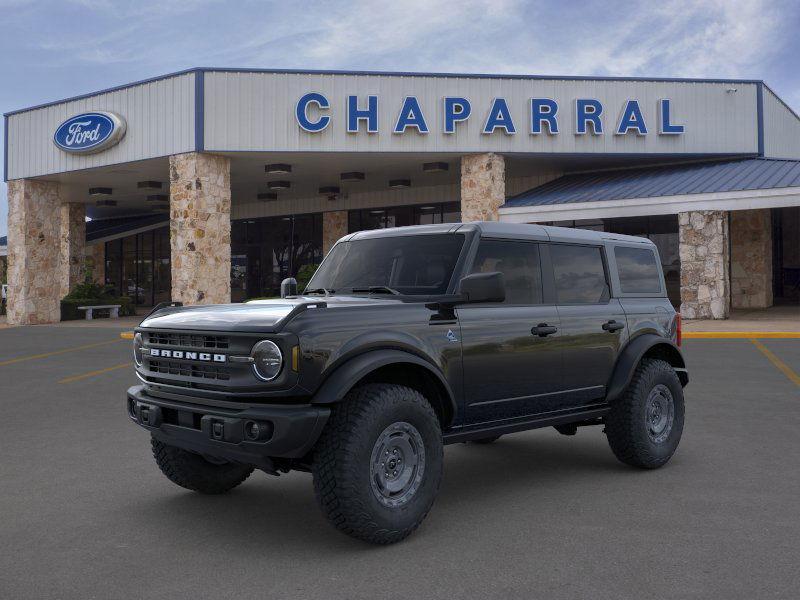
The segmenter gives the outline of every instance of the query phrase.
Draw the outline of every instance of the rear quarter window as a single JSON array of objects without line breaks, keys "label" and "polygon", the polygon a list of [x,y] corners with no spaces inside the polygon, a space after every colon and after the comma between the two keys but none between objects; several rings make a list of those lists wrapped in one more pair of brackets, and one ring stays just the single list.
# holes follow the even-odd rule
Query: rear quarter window
[{"label": "rear quarter window", "polygon": [[621,290],[624,293],[647,294],[660,294],[662,290],[659,268],[656,259],[655,253],[650,248],[637,248],[617,246],[614,250]]}]

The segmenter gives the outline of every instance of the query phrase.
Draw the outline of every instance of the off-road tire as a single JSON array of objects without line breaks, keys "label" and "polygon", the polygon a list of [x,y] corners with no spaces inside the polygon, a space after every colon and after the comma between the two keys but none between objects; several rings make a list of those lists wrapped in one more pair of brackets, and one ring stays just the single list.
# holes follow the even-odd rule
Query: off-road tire
[{"label": "off-road tire", "polygon": [[[605,419],[605,431],[610,446],[616,457],[623,463],[641,468],[652,469],[660,467],[670,460],[676,450],[682,435],[685,411],[683,389],[679,379],[671,365],[661,359],[643,359],[638,366],[624,395],[615,402],[611,411]],[[647,410],[648,397],[659,386],[665,386],[671,394],[674,408],[674,417],[668,436],[659,443],[654,442],[648,433]]]},{"label": "off-road tire", "polygon": [[[386,384],[368,384],[351,390],[343,401],[333,406],[330,418],[315,448],[312,468],[315,494],[325,516],[338,530],[353,537],[376,544],[388,544],[398,542],[412,533],[426,517],[438,492],[442,476],[443,452],[440,424],[432,407],[423,395],[407,386]],[[415,492],[400,506],[388,507],[381,503],[373,489],[373,454],[379,439],[387,428],[398,423],[408,423],[418,431],[424,450],[424,469]]]},{"label": "off-road tire", "polygon": [[227,492],[245,481],[253,471],[253,467],[231,463],[217,464],[208,461],[199,455],[164,443],[151,437],[152,451],[157,464],[164,475],[171,481],[177,485],[190,490],[205,494],[221,494]]},{"label": "off-road tire", "polygon": [[498,440],[503,435],[496,435],[472,440],[471,441],[476,444],[490,444]]}]

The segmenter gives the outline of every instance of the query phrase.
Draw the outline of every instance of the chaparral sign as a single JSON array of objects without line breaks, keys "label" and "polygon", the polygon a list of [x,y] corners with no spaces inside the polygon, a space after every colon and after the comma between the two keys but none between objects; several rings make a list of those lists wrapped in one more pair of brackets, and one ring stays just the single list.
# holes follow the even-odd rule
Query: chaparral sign
[{"label": "chaparral sign", "polygon": [[63,151],[74,154],[89,154],[102,151],[116,144],[124,137],[126,130],[126,123],[122,116],[115,113],[106,111],[97,111],[77,115],[63,122],[56,131],[53,138],[54,143]]},{"label": "chaparral sign", "polygon": [[[618,116],[608,115],[601,101],[591,98],[575,98],[569,110],[563,111],[555,99],[538,97],[529,98],[525,125],[514,121],[506,98],[495,97],[490,104],[485,118],[480,121],[482,134],[490,135],[498,131],[508,135],[515,135],[520,127],[525,127],[530,135],[559,134],[565,120],[570,124],[575,135],[603,135],[608,129],[616,135],[634,134],[645,137],[654,128],[659,135],[679,135],[684,133],[684,126],[674,122],[671,99],[658,99],[656,106],[656,124],[648,123],[639,100],[631,99],[624,102]],[[312,92],[302,96],[296,104],[295,117],[300,128],[312,134],[326,130],[333,118],[330,100],[322,93]],[[379,97],[372,94],[363,99],[351,94],[347,99],[345,120],[348,133],[368,132],[378,134],[378,119]],[[392,134],[403,134],[409,129],[426,135],[431,131],[429,116],[425,115],[416,96],[405,96],[393,122]],[[441,133],[454,134],[459,124],[473,118],[473,108],[469,98],[443,97],[440,123]]]}]

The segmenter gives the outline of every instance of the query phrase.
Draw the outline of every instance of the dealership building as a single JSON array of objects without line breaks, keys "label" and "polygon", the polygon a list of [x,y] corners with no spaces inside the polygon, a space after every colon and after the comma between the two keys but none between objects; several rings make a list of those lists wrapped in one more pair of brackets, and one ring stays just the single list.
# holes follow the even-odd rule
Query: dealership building
[{"label": "dealership building", "polygon": [[213,69],[194,69],[5,114],[5,179],[8,183],[8,322],[15,325],[59,321],[59,301],[88,275],[145,307],[171,299],[189,304],[229,302],[276,295],[282,278],[307,274],[337,239],[352,231],[417,224],[485,220],[580,227],[649,237],[658,246],[671,300],[687,318],[726,318],[732,309],[800,303],[800,118],[762,81]]}]

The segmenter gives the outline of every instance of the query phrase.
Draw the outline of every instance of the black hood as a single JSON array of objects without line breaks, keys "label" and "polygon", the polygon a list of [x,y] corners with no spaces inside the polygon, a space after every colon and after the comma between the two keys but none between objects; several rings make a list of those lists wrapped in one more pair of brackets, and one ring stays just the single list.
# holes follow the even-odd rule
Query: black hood
[{"label": "black hood", "polygon": [[149,328],[177,330],[219,331],[278,332],[296,315],[305,310],[332,310],[337,308],[372,305],[395,305],[403,301],[392,297],[358,296],[299,296],[290,298],[252,301],[244,304],[227,304],[164,308],[145,318],[139,326]]}]

